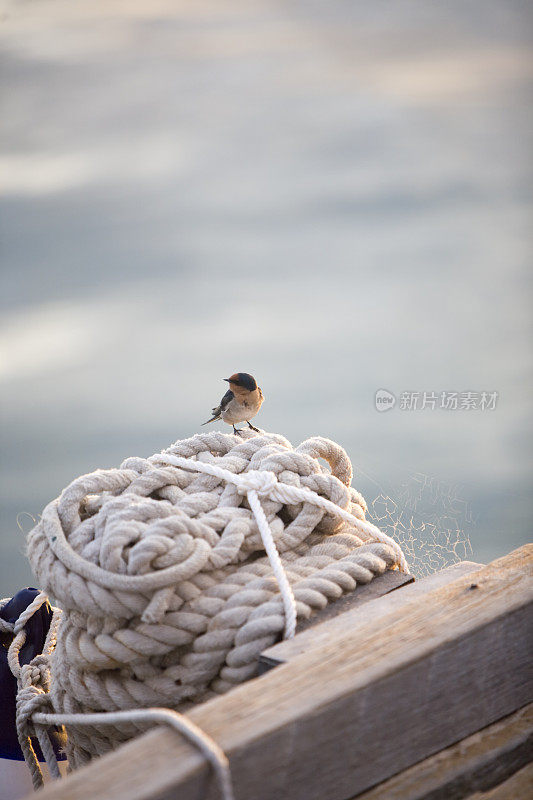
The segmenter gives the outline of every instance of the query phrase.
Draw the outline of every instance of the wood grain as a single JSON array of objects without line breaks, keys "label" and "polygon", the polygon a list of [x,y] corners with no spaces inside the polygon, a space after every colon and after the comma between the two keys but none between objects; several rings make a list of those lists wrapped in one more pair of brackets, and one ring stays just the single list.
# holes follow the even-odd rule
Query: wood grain
[{"label": "wood grain", "polygon": [[507,780],[487,792],[477,792],[469,797],[469,800],[530,800],[533,796],[533,765],[530,764],[522,769]]},{"label": "wood grain", "polygon": [[[467,576],[411,602],[373,624],[335,634],[326,645],[311,650],[222,696],[192,709],[188,715],[223,747],[230,759],[237,800],[268,800],[274,797],[295,800],[344,800],[369,788],[533,701],[532,678],[530,663],[533,545],[528,545],[478,571],[473,578]],[[43,791],[39,800],[72,800],[97,797],[101,800],[160,800],[178,797],[182,800],[211,800],[220,796],[209,771],[198,752],[173,731],[155,729]]]},{"label": "wood grain", "polygon": [[357,796],[357,800],[461,800],[470,796],[473,792],[486,791],[506,780],[533,760],[533,706],[531,704],[415,765],[369,791]]}]

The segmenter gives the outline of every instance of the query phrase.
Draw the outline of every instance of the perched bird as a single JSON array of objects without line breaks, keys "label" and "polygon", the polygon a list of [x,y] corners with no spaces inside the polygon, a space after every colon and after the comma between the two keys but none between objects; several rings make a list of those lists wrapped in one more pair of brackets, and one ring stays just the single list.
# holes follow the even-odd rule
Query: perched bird
[{"label": "perched bird", "polygon": [[249,420],[253,418],[259,411],[264,399],[263,394],[254,377],[247,373],[239,372],[224,380],[229,383],[230,389],[226,392],[218,406],[212,409],[212,418],[202,424],[204,425],[221,419],[226,423],[233,426],[234,433],[239,434],[241,429],[236,429],[234,424],[246,421],[252,430],[259,432],[257,428],[252,425]]}]

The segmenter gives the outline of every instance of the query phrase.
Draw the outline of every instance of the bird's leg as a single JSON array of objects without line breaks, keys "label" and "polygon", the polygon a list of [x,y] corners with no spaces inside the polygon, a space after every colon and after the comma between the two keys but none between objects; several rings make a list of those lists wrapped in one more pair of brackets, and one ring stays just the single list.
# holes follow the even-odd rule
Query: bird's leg
[{"label": "bird's leg", "polygon": [[248,421],[247,422],[247,423],[251,429],[255,431],[256,432],[260,432],[260,430],[254,426]]},{"label": "bird's leg", "polygon": [[233,425],[233,431],[235,435],[241,435],[242,432],[241,429],[237,429],[236,430],[235,425]]}]

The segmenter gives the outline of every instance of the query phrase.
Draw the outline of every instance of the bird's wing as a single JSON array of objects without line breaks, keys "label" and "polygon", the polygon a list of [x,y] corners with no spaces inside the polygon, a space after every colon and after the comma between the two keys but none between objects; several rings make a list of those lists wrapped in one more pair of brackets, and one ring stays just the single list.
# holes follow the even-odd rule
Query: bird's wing
[{"label": "bird's wing", "polygon": [[234,397],[233,391],[228,390],[223,397],[218,407],[214,407],[212,410],[212,418],[206,422],[201,424],[204,425],[216,420],[220,419],[221,413],[226,409],[228,405]]},{"label": "bird's wing", "polygon": [[[234,397],[234,391],[228,390],[224,395],[217,410],[218,410],[218,413],[222,413],[227,407],[231,401]],[[216,409],[213,409],[213,413],[214,413]]]}]

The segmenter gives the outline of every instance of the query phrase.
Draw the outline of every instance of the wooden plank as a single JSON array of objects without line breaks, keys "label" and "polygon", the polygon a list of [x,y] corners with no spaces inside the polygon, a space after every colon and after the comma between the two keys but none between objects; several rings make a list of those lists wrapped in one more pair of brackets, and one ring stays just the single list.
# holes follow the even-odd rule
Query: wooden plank
[{"label": "wooden plank", "polygon": [[367,792],[357,795],[358,800],[461,800],[468,797],[474,792],[485,791],[506,780],[533,759],[533,705],[530,704],[509,716],[413,766]]},{"label": "wooden plank", "polygon": [[[230,760],[237,800],[268,800],[274,797],[289,797],[293,800],[343,800],[365,790],[526,705],[533,699],[529,636],[533,590],[533,545],[527,545],[470,576],[463,577],[395,611],[375,624],[337,634],[323,649],[313,649],[216,699],[192,709],[187,715],[223,748]],[[206,764],[198,752],[173,731],[156,728],[41,792],[40,800],[90,800],[165,800],[179,796],[181,800],[212,800],[220,795]]]},{"label": "wooden plank", "polygon": [[[393,578],[402,574],[396,571],[386,573],[365,586],[359,588],[351,595],[327,607],[333,610],[336,606],[341,613],[331,620],[331,611],[328,617],[318,616],[315,625],[299,625],[297,634],[293,639],[282,641],[270,647],[261,654],[259,661],[259,674],[288,661],[314,647],[322,647],[338,632],[342,634],[344,630],[353,630],[371,621],[376,622],[392,611],[406,605],[413,599],[450,583],[460,577],[481,569],[483,565],[468,561],[463,561],[416,581],[410,575],[404,584],[394,585]],[[401,592],[395,591],[392,596],[388,593],[401,587]],[[390,583],[391,587],[383,591]],[[344,601],[344,607],[340,604]]]},{"label": "wooden plank", "polygon": [[533,796],[533,765],[530,764],[517,772],[510,778],[501,784],[486,792],[475,793],[468,798],[468,800],[530,800]]}]

